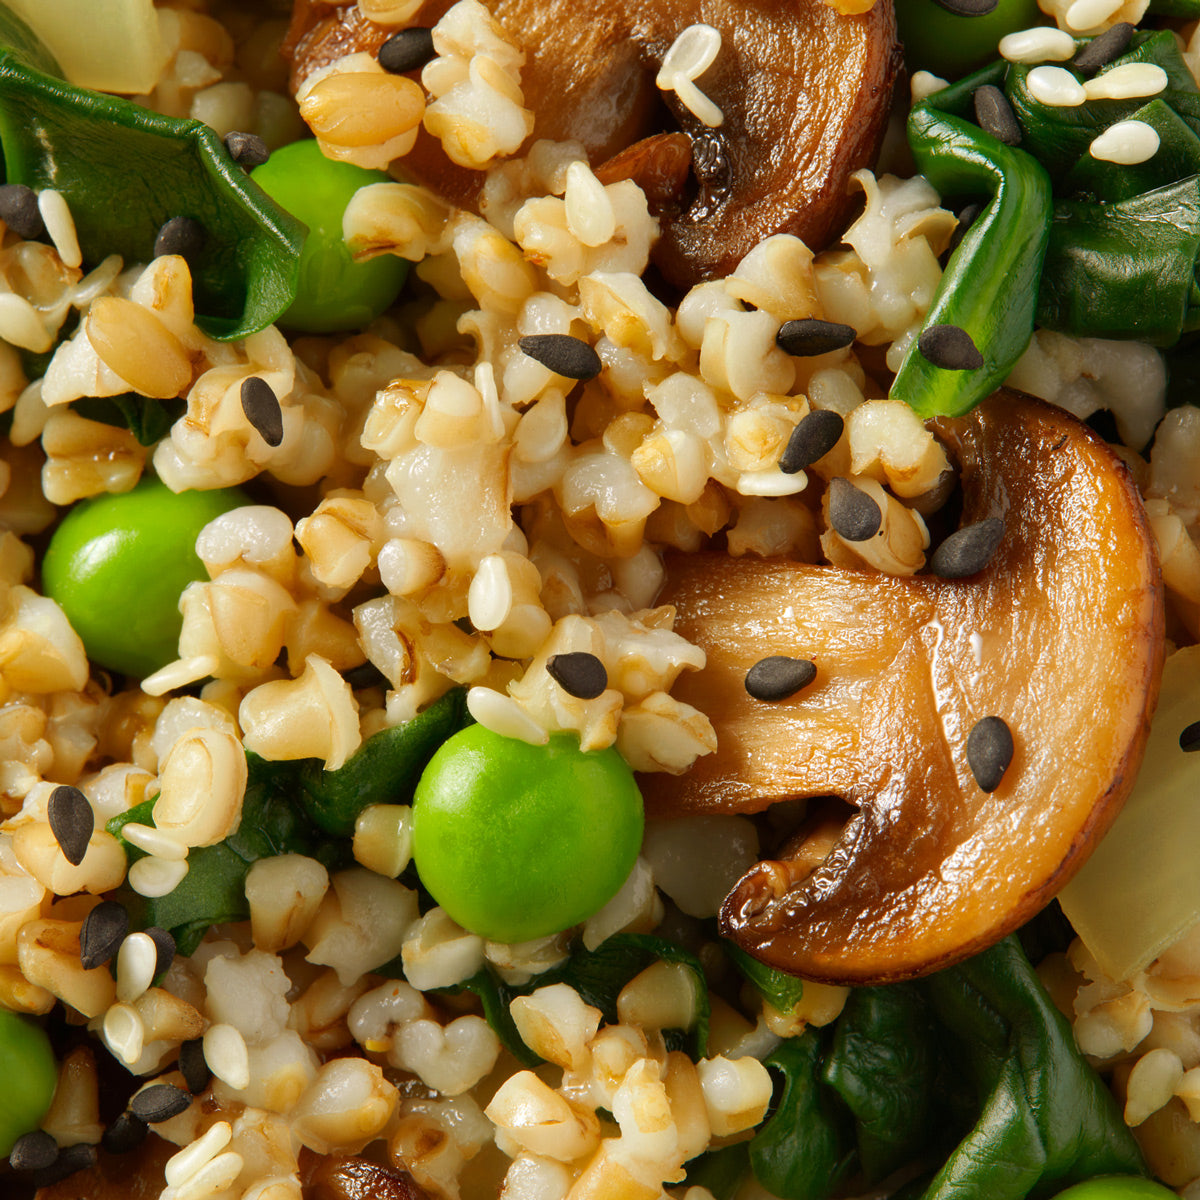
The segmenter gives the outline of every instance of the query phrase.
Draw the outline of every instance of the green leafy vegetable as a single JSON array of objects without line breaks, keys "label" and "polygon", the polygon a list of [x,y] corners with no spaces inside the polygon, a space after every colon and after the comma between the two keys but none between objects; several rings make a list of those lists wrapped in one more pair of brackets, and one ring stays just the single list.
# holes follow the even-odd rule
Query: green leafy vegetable
[{"label": "green leafy vegetable", "polygon": [[1155,345],[1172,345],[1184,333],[1200,327],[1200,289],[1196,277],[1196,262],[1200,252],[1200,174],[1114,204],[1061,201],[1056,205],[1038,300],[1037,322],[1044,327],[1080,336],[1136,339]]},{"label": "green leafy vegetable", "polygon": [[75,401],[71,406],[79,415],[87,419],[130,430],[141,446],[152,446],[165,436],[173,424],[187,409],[183,400],[170,401],[148,398],[132,392],[112,397],[90,397]]},{"label": "green leafy vegetable", "polygon": [[822,1077],[824,1037],[820,1031],[810,1030],[800,1037],[786,1040],[764,1061],[768,1068],[782,1076],[783,1084],[774,1112],[750,1142],[750,1163],[757,1181],[782,1200],[825,1200],[854,1169],[856,1160],[852,1123],[833,1091],[826,1086]]},{"label": "green leafy vegetable", "polygon": [[1077,1050],[1068,1024],[1045,993],[1014,936],[976,957],[922,981],[920,987],[948,1041],[948,1050],[974,1086],[982,1102],[974,1126],[933,1179],[922,1200],[1020,1200],[1036,1190],[1045,1193],[1100,1174],[1146,1174],[1139,1150],[1111,1093]]},{"label": "green leafy vegetable", "polygon": [[367,807],[376,803],[409,804],[422,771],[435,752],[452,734],[472,723],[466,708],[465,689],[453,689],[412,720],[381,731],[368,738],[344,766],[335,771],[325,771],[318,760],[306,760],[299,774],[299,801],[309,819],[324,832],[341,837],[352,836],[358,815]]},{"label": "green leafy vegetable", "polygon": [[[915,983],[854,990],[835,1025],[785,1042],[765,1062],[783,1081],[771,1116],[750,1143],[750,1164],[759,1183],[784,1200],[824,1200],[857,1169],[876,1181],[907,1165],[920,1174],[899,1192],[908,1200],[1021,1200],[1028,1195],[1041,1196],[1101,1174],[1146,1174],[1137,1146],[1110,1092],[1077,1051],[1069,1027],[1046,994],[1014,936],[975,958]],[[940,1160],[943,1164],[930,1176],[922,1171]]]},{"label": "green leafy vegetable", "polygon": [[0,135],[8,181],[61,191],[70,206],[85,261],[95,263],[116,252],[129,263],[150,261],[158,230],[170,217],[187,216],[201,223],[206,233],[205,245],[192,264],[197,323],[212,336],[223,339],[246,337],[272,323],[292,303],[305,228],[266,196],[229,157],[218,133],[199,121],[169,118],[149,111],[129,101],[77,88],[56,77],[58,67],[25,25],[5,11],[0,28]]},{"label": "green leafy vegetable", "polygon": [[[528,1066],[542,1061],[521,1041],[507,1009],[513,998],[556,983],[566,983],[576,990],[585,1002],[601,1010],[605,1023],[618,1023],[617,997],[628,982],[656,961],[683,963],[694,976],[697,1000],[697,1021],[690,1031],[665,1031],[668,1048],[686,1049],[695,1057],[702,1057],[706,1052],[709,1016],[707,989],[701,963],[691,954],[676,944],[651,935],[618,934],[610,937],[593,950],[577,948],[563,964],[540,974],[520,986],[507,984],[489,967],[450,991],[472,990],[480,999],[488,1020],[509,1051]],[[401,973],[400,963],[393,963],[379,969],[380,974],[396,976]]]},{"label": "green leafy vegetable", "polygon": [[966,412],[994,390],[1023,353],[1032,334],[1038,284],[1049,235],[1051,192],[1048,174],[1028,152],[1004,144],[972,123],[974,91],[981,85],[1002,83],[1005,67],[1001,62],[933,95],[910,111],[908,133],[917,168],[944,195],[987,197],[987,205],[962,238],[943,275],[926,318],[926,325],[947,324],[965,328],[984,359],[977,370],[947,370],[934,365],[914,346],[909,350],[892,385],[890,396],[906,401],[921,416],[956,415]]},{"label": "green leafy vegetable", "polygon": [[[1139,339],[1168,347],[1200,326],[1200,288],[1196,268],[1200,247],[1200,94],[1173,33],[1163,30],[1136,33],[1125,52],[1102,69],[1100,76],[1129,64],[1150,63],[1165,71],[1167,86],[1153,98],[1095,99],[1079,105],[1050,105],[1038,100],[1027,85],[1033,65],[997,62],[913,107],[908,135],[918,167],[945,196],[987,197],[987,206],[953,253],[925,323],[959,325],[972,336],[985,361],[978,371],[947,371],[933,366],[913,347],[901,367],[891,391],[924,416],[965,412],[1000,384],[1026,345],[1035,325],[1080,336]],[[1123,165],[1100,160],[1089,153],[1093,139],[1117,121],[1133,119],[1153,127],[1159,138],[1159,150],[1142,163]],[[1022,130],[1020,148],[1005,147],[974,123],[973,95],[981,85],[1002,86]]]},{"label": "green leafy vegetable", "polygon": [[795,976],[789,975],[770,967],[749,955],[735,943],[727,939],[722,939],[722,946],[740,972],[772,1007],[782,1013],[792,1012],[802,999],[804,989],[802,980]]},{"label": "green leafy vegetable", "polygon": [[912,1160],[930,1144],[940,1125],[932,1119],[939,1104],[935,1026],[915,985],[900,984],[889,987],[854,989],[836,1026],[833,1044],[825,1066],[824,1080],[835,1090],[855,1118],[858,1155],[868,1180],[878,1181]]},{"label": "green leafy vegetable", "polygon": [[[257,859],[293,852],[333,862],[338,848],[322,843],[318,834],[291,801],[295,774],[292,764],[270,763],[248,752],[248,781],[239,828],[219,844],[192,849],[188,856],[188,872],[174,890],[161,897],[145,898],[126,887],[122,896],[135,928],[158,926],[171,932],[182,955],[192,954],[211,925],[248,919],[249,911],[245,896],[245,877]],[[107,822],[108,831],[122,840],[131,862],[143,856],[143,852],[123,839],[120,831],[131,822],[152,825],[155,797]]]},{"label": "green leafy vegetable", "polygon": [[750,1143],[738,1142],[720,1149],[707,1152],[689,1163],[685,1183],[685,1187],[700,1186],[707,1188],[717,1200],[734,1200],[749,1167],[748,1151]]}]

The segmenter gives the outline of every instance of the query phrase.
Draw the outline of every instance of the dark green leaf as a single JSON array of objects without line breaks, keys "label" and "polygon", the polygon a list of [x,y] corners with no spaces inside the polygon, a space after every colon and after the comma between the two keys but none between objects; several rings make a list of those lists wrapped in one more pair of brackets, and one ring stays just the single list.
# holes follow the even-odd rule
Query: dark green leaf
[{"label": "dark green leaf", "polygon": [[1161,16],[1192,20],[1200,16],[1200,0],[1150,0],[1148,13],[1155,16]]},{"label": "dark green leaf", "polygon": [[[181,954],[191,954],[211,925],[246,919],[249,914],[244,891],[246,874],[255,860],[284,853],[317,854],[320,845],[317,833],[290,800],[294,763],[271,763],[248,753],[248,781],[239,828],[219,844],[191,849],[188,856],[188,872],[174,890],[159,898],[144,898],[126,888],[122,895],[136,927],[158,926],[172,932]],[[121,831],[131,821],[154,826],[153,811],[157,796],[109,820],[105,829],[121,840],[131,864],[144,853],[123,839]]]},{"label": "dark green leaf", "polygon": [[889,391],[923,416],[958,415],[969,410],[998,387],[1024,351],[1032,335],[1038,283],[1049,234],[1051,195],[1050,179],[1038,161],[1022,149],[1003,144],[973,123],[973,94],[979,86],[1002,82],[1006,65],[1000,62],[934,94],[911,110],[908,125],[909,142],[919,171],[944,195],[985,199],[986,205],[954,251],[926,317],[925,326],[945,324],[961,327],[969,334],[985,362],[976,370],[948,370],[935,366],[920,353],[914,341]]},{"label": "dark green leaf", "polygon": [[455,688],[413,719],[399,726],[378,731],[337,771],[325,771],[317,760],[305,760],[299,775],[299,800],[311,820],[326,833],[344,837],[352,835],[358,815],[371,804],[409,804],[422,771],[437,749],[453,734],[470,722],[465,703],[465,689]]},{"label": "dark green leaf", "polygon": [[976,1090],[980,1111],[972,1129],[950,1156],[924,1194],[923,1200],[1021,1200],[1029,1194],[1045,1195],[1100,1174],[1146,1174],[1140,1152],[1111,1093],[1077,1050],[1069,1026],[1046,994],[1014,936],[959,966],[930,976],[918,984],[940,1026],[944,1048]]},{"label": "dark green leaf", "polygon": [[150,261],[159,227],[173,216],[189,216],[204,226],[207,242],[192,267],[198,324],[215,338],[241,338],[267,326],[286,310],[295,294],[305,228],[266,196],[230,158],[218,133],[199,121],[168,118],[118,98],[76,88],[32,64],[37,54],[10,46],[0,51],[0,138],[9,182],[60,190],[69,203],[85,260],[92,264],[115,252],[129,263]]},{"label": "dark green leaf", "polygon": [[1200,310],[1196,303],[1196,262],[1200,249],[1200,174],[1116,204],[1061,201],[1056,204],[1038,302],[1038,322],[1044,327],[1079,336],[1136,339],[1158,345],[1171,345],[1200,322]]},{"label": "dark green leaf", "polygon": [[183,400],[159,400],[141,396],[135,392],[113,397],[90,397],[75,401],[71,406],[79,415],[87,419],[130,430],[141,445],[150,447],[166,436],[172,425],[187,409]]},{"label": "dark green leaf", "polygon": [[618,994],[629,981],[653,963],[660,960],[684,964],[692,973],[696,989],[698,1014],[695,1027],[691,1030],[693,1055],[704,1056],[707,1043],[709,1012],[706,981],[699,961],[690,953],[674,943],[650,935],[618,934],[607,939],[594,950],[577,949],[565,963],[538,977],[520,990],[527,991],[553,983],[564,982],[573,987],[586,1002],[601,1010],[606,1022],[616,1023],[618,1018],[616,1003]]},{"label": "dark green leaf", "polygon": [[837,1023],[833,1045],[824,1069],[824,1080],[836,1091],[855,1118],[859,1155],[865,1175],[874,1183],[914,1159],[939,1137],[940,1129],[932,1119],[937,1069],[936,1033],[925,1004],[914,985],[899,984],[886,987],[853,989]]},{"label": "dark green leaf", "polygon": [[[507,984],[489,967],[447,992],[472,991],[480,998],[487,1020],[507,1048],[525,1065],[535,1065],[542,1060],[523,1043],[511,1019],[508,1006],[514,998],[560,982],[573,987],[585,1002],[601,1010],[606,1023],[618,1023],[617,997],[626,984],[644,969],[659,960],[682,963],[692,971],[697,989],[698,1017],[694,1029],[687,1031],[664,1031],[669,1048],[684,1049],[694,1057],[702,1057],[706,1049],[709,1014],[707,991],[701,965],[693,955],[671,942],[648,935],[620,934],[612,936],[591,952],[578,946],[564,963],[519,985]],[[394,961],[377,970],[389,977],[403,977],[402,963]],[[687,1037],[673,1037],[678,1032]]]},{"label": "dark green leaf", "polygon": [[689,1163],[684,1187],[700,1186],[707,1188],[717,1200],[735,1200],[739,1188],[749,1169],[749,1142],[740,1142],[720,1149],[707,1152]]},{"label": "dark green leaf", "polygon": [[460,985],[445,990],[451,994],[469,990],[479,998],[485,1019],[507,1049],[525,1066],[534,1067],[544,1061],[524,1043],[511,1016],[509,1005],[516,996],[526,993],[526,988],[516,989],[508,985],[488,966]]},{"label": "dark green leaf", "polygon": [[795,976],[789,975],[770,967],[749,955],[735,943],[722,938],[722,946],[740,972],[772,1007],[782,1013],[788,1013],[795,1009],[803,997],[803,981]]},{"label": "dark green leaf", "polygon": [[1160,137],[1159,149],[1145,162],[1129,165],[1120,165],[1100,160],[1085,152],[1061,183],[1063,192],[1080,198],[1113,203],[1126,200],[1200,173],[1200,136],[1161,99],[1156,99],[1130,113],[1128,119],[1139,121],[1151,126]]},{"label": "dark green leaf", "polygon": [[772,1114],[750,1142],[750,1162],[757,1181],[781,1200],[825,1200],[853,1170],[856,1163],[855,1141],[852,1126],[835,1093],[826,1086],[822,1077],[824,1047],[820,1032],[811,1029],[800,1037],[785,1041],[763,1062],[783,1082]]},{"label": "dark green leaf", "polygon": [[[1093,100],[1077,106],[1056,106],[1043,104],[1030,93],[1027,81],[1032,65],[1014,64],[1005,76],[1004,89],[1023,130],[1022,149],[1035,156],[1055,180],[1066,175],[1087,152],[1092,140],[1112,123],[1128,118],[1147,103],[1144,97],[1124,100]],[[1136,34],[1127,52],[1103,69],[1107,72],[1128,63],[1146,62],[1161,66],[1168,75],[1168,85],[1156,98],[1168,106],[1196,132],[1200,134],[1200,95],[1172,34],[1161,31]]]}]

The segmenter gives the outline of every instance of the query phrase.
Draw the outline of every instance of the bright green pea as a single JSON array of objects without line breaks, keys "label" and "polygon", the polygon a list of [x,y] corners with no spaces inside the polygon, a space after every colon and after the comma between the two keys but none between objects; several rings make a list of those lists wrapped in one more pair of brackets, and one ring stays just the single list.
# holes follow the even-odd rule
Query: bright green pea
[{"label": "bright green pea", "polygon": [[17,1139],[37,1128],[51,1102],[57,1081],[57,1065],[48,1037],[42,1029],[27,1018],[4,1009],[0,1009],[0,1093],[0,1158],[7,1157]]},{"label": "bright green pea", "polygon": [[910,71],[925,69],[943,78],[955,79],[998,57],[997,43],[1003,35],[1044,22],[1035,0],[1000,0],[993,11],[983,16],[963,16],[952,14],[933,0],[896,0],[896,14],[900,39]]},{"label": "bright green pea", "polygon": [[477,724],[449,738],[428,764],[416,788],[413,811],[413,857],[421,880],[444,910],[464,928],[491,939],[511,943],[551,935],[587,919],[616,894],[633,867],[640,848],[643,828],[642,800],[629,767],[615,749],[583,752],[573,734],[554,735],[544,747],[501,736]]},{"label": "bright green pea", "polygon": [[1133,1176],[1104,1176],[1075,1185],[1057,1194],[1054,1200],[1175,1200],[1176,1194],[1164,1186],[1141,1177]]},{"label": "bright green pea", "polygon": [[155,478],[146,476],[130,492],[93,498],[74,505],[52,536],[42,564],[42,591],[58,603],[83,641],[90,660],[106,668],[141,678],[175,660],[182,621],[178,599],[188,583],[208,578],[194,548],[197,535],[213,518],[251,501],[239,489],[173,492]]},{"label": "bright green pea", "polygon": [[407,276],[408,262],[389,254],[356,263],[342,237],[342,221],[345,208],[356,191],[366,185],[390,180],[386,174],[324,157],[314,139],[296,142],[273,151],[268,161],[252,171],[252,179],[279,204],[309,227],[301,256],[297,295],[278,323],[301,332],[328,332],[361,328],[387,309],[394,301]]}]

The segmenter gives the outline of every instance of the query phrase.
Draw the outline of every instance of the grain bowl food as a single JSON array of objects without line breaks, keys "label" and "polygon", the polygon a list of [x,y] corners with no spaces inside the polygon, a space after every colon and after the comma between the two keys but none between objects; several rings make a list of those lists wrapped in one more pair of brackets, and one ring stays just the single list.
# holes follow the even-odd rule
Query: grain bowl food
[{"label": "grain bowl food", "polygon": [[[0,1195],[41,1200],[651,1200],[964,1198],[1200,1196],[1200,899],[1192,871],[1200,716],[1200,413],[1188,393],[1200,219],[1200,101],[1190,0],[1148,12],[1146,3],[931,8],[918,1],[678,4],[356,0],[8,4],[0,5],[0,417],[0,1152]],[[904,71],[896,17],[917,36]]]}]

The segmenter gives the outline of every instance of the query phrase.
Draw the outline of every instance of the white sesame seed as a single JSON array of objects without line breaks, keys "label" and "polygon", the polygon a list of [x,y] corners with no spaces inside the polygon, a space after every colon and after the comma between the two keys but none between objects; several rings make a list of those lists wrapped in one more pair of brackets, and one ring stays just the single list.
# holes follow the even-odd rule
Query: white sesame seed
[{"label": "white sesame seed", "polygon": [[140,1058],[144,1048],[145,1026],[139,1013],[127,1004],[119,1003],[109,1007],[104,1015],[102,1025],[103,1038],[109,1049],[127,1065],[135,1063]]},{"label": "white sesame seed", "polygon": [[1078,33],[1098,29],[1121,7],[1123,0],[1075,0],[1067,9],[1063,19],[1067,28]]},{"label": "white sesame seed", "polygon": [[45,227],[64,265],[74,269],[82,264],[82,256],[73,219],[65,197],[56,189],[45,189],[38,194],[38,207]]},{"label": "white sesame seed", "polygon": [[130,867],[127,876],[127,881],[134,891],[148,898],[158,898],[172,892],[187,874],[188,866],[186,859],[182,861],[171,861],[151,855],[139,860]]},{"label": "white sesame seed", "polygon": [[707,24],[692,24],[679,34],[665,55],[656,80],[656,85],[663,91],[675,91],[682,103],[703,123],[712,128],[719,127],[723,122],[723,114],[720,108],[693,83],[714,63],[722,45],[720,31]]},{"label": "white sesame seed", "polygon": [[948,81],[928,71],[920,70],[913,74],[910,81],[910,90],[912,103],[916,104],[949,86]]},{"label": "white sesame seed", "polygon": [[511,698],[492,689],[483,687],[473,687],[467,693],[467,707],[472,716],[480,725],[502,736],[515,738],[537,746],[548,743],[548,733]]},{"label": "white sesame seed", "polygon": [[573,162],[568,166],[564,199],[567,225],[572,234],[586,246],[597,247],[605,244],[613,237],[616,227],[613,205],[606,190],[585,162]]},{"label": "white sesame seed", "polygon": [[495,554],[484,557],[468,588],[468,616],[476,629],[488,632],[496,630],[509,616],[513,603],[513,590],[505,561],[501,555]]},{"label": "white sesame seed", "polygon": [[1071,72],[1061,67],[1037,66],[1029,72],[1026,81],[1030,94],[1041,103],[1055,107],[1074,107],[1083,104],[1088,97],[1083,87]]},{"label": "white sesame seed", "polygon": [[1167,87],[1168,77],[1163,68],[1153,63],[1138,62],[1123,64],[1090,79],[1083,86],[1088,99],[1116,99],[1143,98],[1157,95]]},{"label": "white sesame seed", "polygon": [[188,847],[166,832],[155,827],[131,821],[123,827],[121,832],[126,841],[150,854],[169,861],[177,862],[187,858]]},{"label": "white sesame seed", "polygon": [[250,1076],[248,1050],[245,1040],[238,1029],[228,1024],[213,1024],[203,1035],[204,1057],[212,1073],[233,1089],[242,1090],[249,1086]]},{"label": "white sesame seed", "polygon": [[1030,63],[1066,61],[1074,55],[1076,48],[1075,40],[1066,31],[1051,27],[1041,26],[1010,33],[1001,38],[998,48],[1002,57],[1011,62]]},{"label": "white sesame seed", "polygon": [[1159,135],[1153,127],[1142,121],[1129,120],[1115,123],[1094,139],[1090,145],[1089,152],[1095,159],[1125,165],[1132,165],[1147,161],[1157,153],[1160,145]]},{"label": "white sesame seed", "polygon": [[14,293],[0,293],[0,338],[12,345],[37,353],[43,353],[53,345],[53,336],[46,328],[32,304],[25,298]]},{"label": "white sesame seed", "polygon": [[230,1151],[219,1155],[203,1166],[174,1192],[173,1200],[202,1200],[222,1192],[231,1186],[244,1167],[244,1159],[240,1154]]},{"label": "white sesame seed", "polygon": [[137,932],[126,937],[121,944],[117,956],[116,994],[119,1001],[129,1003],[141,996],[150,986],[153,980],[158,960],[158,950],[152,938],[144,932]]},{"label": "white sesame seed", "polygon": [[170,1158],[165,1165],[164,1175],[168,1186],[179,1187],[185,1183],[214,1158],[231,1142],[232,1130],[229,1122],[219,1121],[210,1127],[203,1135]]}]

